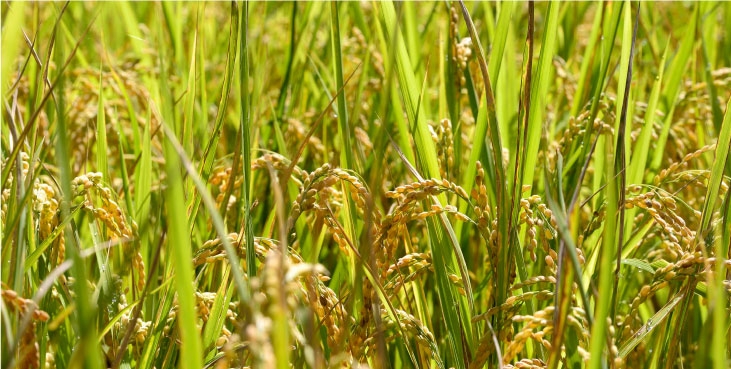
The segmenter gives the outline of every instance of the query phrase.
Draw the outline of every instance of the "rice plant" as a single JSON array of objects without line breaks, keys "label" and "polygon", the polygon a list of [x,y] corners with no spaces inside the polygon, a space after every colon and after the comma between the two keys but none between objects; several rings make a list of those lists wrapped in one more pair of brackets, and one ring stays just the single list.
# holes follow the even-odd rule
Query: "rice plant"
[{"label": "rice plant", "polygon": [[388,0],[340,2],[3,2],[0,135],[1,237],[0,361],[3,368],[460,368],[731,368],[731,192],[731,26],[731,2],[395,2]]}]

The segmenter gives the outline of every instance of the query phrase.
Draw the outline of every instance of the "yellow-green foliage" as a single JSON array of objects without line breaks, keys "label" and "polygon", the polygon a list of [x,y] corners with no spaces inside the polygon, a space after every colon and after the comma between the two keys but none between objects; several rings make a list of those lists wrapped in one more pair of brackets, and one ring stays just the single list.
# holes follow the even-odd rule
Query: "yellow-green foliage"
[{"label": "yellow-green foliage", "polygon": [[2,121],[0,141],[1,185],[2,368],[324,368],[328,367],[519,368],[727,368],[731,366],[729,281],[731,230],[728,153],[731,142],[731,3],[575,2],[566,3],[458,2],[122,2],[2,3]]}]

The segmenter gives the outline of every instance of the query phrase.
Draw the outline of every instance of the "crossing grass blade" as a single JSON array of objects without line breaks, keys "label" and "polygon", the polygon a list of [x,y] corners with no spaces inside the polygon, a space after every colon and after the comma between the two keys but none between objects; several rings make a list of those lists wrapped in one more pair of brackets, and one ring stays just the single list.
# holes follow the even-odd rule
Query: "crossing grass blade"
[{"label": "crossing grass blade", "polygon": [[[223,77],[223,81],[220,92],[219,108],[216,114],[213,131],[206,145],[203,155],[203,161],[200,174],[203,179],[208,179],[212,170],[217,147],[222,133],[222,129],[228,107],[228,102],[231,90],[231,83],[235,70],[236,63],[235,63],[239,40],[239,12],[234,2],[231,4],[229,34],[226,56],[225,71]],[[191,200],[193,202],[191,214],[196,215],[200,206],[201,199],[196,197]]]},{"label": "crossing grass blade", "polygon": [[[667,60],[669,45],[666,45],[663,55],[660,61],[659,71],[652,88],[649,102],[646,111],[644,119],[644,125],[642,129],[638,140],[631,155],[628,178],[628,184],[637,184],[642,183],[650,151],[653,126],[657,119],[657,110],[665,68],[665,61]],[[633,218],[630,214],[628,211],[628,218]]]},{"label": "crossing grass blade", "polygon": [[109,171],[107,163],[107,150],[106,121],[106,116],[104,108],[104,93],[102,74],[102,69],[100,66],[99,81],[99,97],[97,113],[96,142],[97,156],[96,154],[97,162],[97,171],[101,172],[105,181],[109,182]]},{"label": "crossing grass blade", "polygon": [[[250,107],[249,76],[249,38],[248,33],[249,11],[249,4],[245,3],[242,7],[239,17],[241,19],[239,33],[239,81],[241,101],[240,102],[241,116],[240,120],[241,146],[243,174],[242,190],[244,206],[244,211],[245,233],[247,249],[246,261],[247,265],[247,270],[250,276],[254,276],[257,274],[256,263],[256,257],[254,247],[254,242],[253,225],[251,211],[251,163],[252,141],[252,124]],[[224,237],[223,233],[220,237]]]},{"label": "crossing grass blade", "polygon": [[[714,216],[721,184],[723,179],[731,145],[731,98],[727,103],[726,112],[716,146],[713,164],[711,170],[705,199],[711,199],[704,202],[700,222],[692,244],[699,248],[704,254],[708,254],[708,249],[714,246],[716,252],[720,252],[725,248],[718,243],[713,241],[714,231],[711,223]],[[675,316],[673,329],[668,351],[668,366],[675,361],[679,351],[680,336],[686,328],[685,322],[687,318],[688,310],[693,294],[697,286],[699,278],[696,273],[684,282],[682,290],[686,291],[679,310]],[[713,296],[717,304],[724,295],[723,291],[718,290],[722,287],[715,286]],[[718,365],[719,360],[718,353],[714,351],[714,365]],[[695,272],[700,274],[700,268],[696,267]],[[726,255],[719,253],[715,255]],[[714,320],[717,313],[714,313]]]},{"label": "crossing grass blade", "polygon": [[[6,12],[2,26],[3,32],[1,37],[3,46],[2,51],[2,59],[5,61],[0,68],[0,86],[2,86],[2,93],[5,97],[9,91],[6,91],[12,84],[10,80],[11,70],[15,64],[9,61],[15,60],[16,56],[20,54],[22,28],[25,21],[26,11],[25,7],[29,4],[21,3],[17,3],[10,7],[6,8]],[[7,123],[5,114],[0,117],[3,123]]]},{"label": "crossing grass blade", "polygon": [[598,8],[595,14],[591,30],[581,64],[579,78],[577,82],[577,88],[573,102],[571,112],[572,117],[578,115],[580,109],[586,102],[586,90],[588,93],[588,84],[590,81],[592,70],[595,65],[593,64],[595,60],[598,60],[596,54],[597,49],[596,45],[601,34],[602,27],[602,23],[606,13],[606,7],[603,6]]},{"label": "crossing grass blade", "polygon": [[716,22],[713,14],[719,4],[705,3],[699,11],[699,16],[703,18],[699,25],[700,31],[702,35],[701,40],[701,48],[703,55],[703,67],[707,90],[709,95],[714,129],[720,133],[723,114],[719,100],[719,95],[712,76],[713,64],[716,59],[715,56],[717,52],[715,43],[712,41],[713,33],[715,32]]},{"label": "crossing grass blade", "polygon": [[147,124],[145,125],[141,141],[141,152],[140,161],[135,174],[135,203],[137,207],[135,214],[137,219],[147,219],[150,213],[152,177],[152,161],[150,124],[152,116],[151,111],[148,109]]},{"label": "crossing grass blade", "polygon": [[[632,27],[631,7],[629,3],[625,3],[622,12],[622,47],[620,61],[620,84],[618,91],[623,97],[622,103],[617,105],[617,114],[619,118],[615,126],[616,135],[614,145],[607,145],[607,157],[612,165],[606,165],[606,205],[607,217],[603,234],[603,240],[599,265],[599,290],[606,293],[601,293],[596,301],[596,319],[592,329],[590,368],[597,369],[613,358],[604,357],[602,353],[606,344],[603,339],[610,324],[615,324],[616,303],[619,280],[618,276],[620,265],[623,241],[624,215],[624,204],[626,189],[626,156],[627,139],[626,131],[627,104],[629,104],[629,91],[632,74],[632,55],[637,27]],[[617,261],[614,272],[615,278],[611,281],[613,257]],[[638,12],[635,17],[640,17]],[[608,317],[611,323],[607,323]]]},{"label": "crossing grass blade", "polygon": [[[164,144],[165,168],[167,185],[164,191],[165,208],[168,224],[167,241],[171,251],[179,313],[177,324],[180,330],[181,345],[180,350],[181,360],[180,367],[185,369],[200,368],[202,364],[201,338],[195,325],[197,320],[196,303],[193,286],[194,276],[192,261],[192,249],[191,240],[188,233],[188,221],[185,205],[184,183],[181,171],[183,167],[178,153],[173,145],[175,134],[181,134],[180,123],[176,123],[176,117],[173,112],[174,102],[167,81],[167,70],[161,64],[160,73],[160,92],[162,97],[161,114],[166,140]],[[159,35],[162,39],[162,29],[158,28]],[[166,125],[171,125],[178,129],[171,129]]]},{"label": "crossing grass blade", "polygon": [[[469,156],[469,160],[466,167],[463,171],[462,182],[461,182],[467,193],[471,192],[476,171],[476,164],[483,154],[483,148],[486,142],[482,138],[487,136],[488,129],[487,102],[484,94],[479,103],[479,108],[475,123],[476,125],[472,138],[473,145]],[[503,66],[503,56],[509,32],[510,22],[514,8],[514,2],[504,2],[500,10],[497,27],[497,33],[493,42],[496,45],[491,54],[488,66],[488,73],[491,81],[497,81]],[[455,233],[461,237],[462,233],[463,223],[459,223],[455,225]],[[460,211],[464,213],[467,209],[467,203],[460,205]],[[502,126],[500,132],[503,132],[504,125]],[[473,40],[473,42],[479,42],[479,40]],[[482,54],[478,57],[482,58]]]},{"label": "crossing grass blade", "polygon": [[[181,140],[183,141],[187,151],[192,151],[193,143],[194,126],[196,118],[194,115],[197,92],[197,78],[196,74],[197,68],[197,55],[196,51],[198,46],[198,32],[196,31],[193,35],[193,39],[190,41],[191,45],[189,68],[187,72],[187,85],[183,105],[184,112],[182,119],[182,132]],[[195,28],[198,28],[197,23]]]},{"label": "crossing grass blade", "polygon": [[[607,82],[609,70],[621,17],[620,15],[625,2],[605,3],[602,11],[598,11],[593,25],[600,29],[601,42],[591,50],[587,49],[586,56],[591,52],[595,61],[587,65],[585,70],[583,63],[579,88],[585,87],[591,92],[589,121],[593,122],[598,116],[601,96]],[[566,182],[568,189],[573,189],[573,199],[578,199],[578,193],[584,179],[585,173],[583,169],[590,161],[594,161],[594,170],[598,172],[604,172],[605,155],[590,155],[594,148],[600,153],[604,152],[605,136],[600,134],[595,145],[579,145],[580,153],[577,161],[570,161],[567,165],[566,171],[571,171]],[[589,125],[583,135],[581,142],[592,142],[591,138],[594,131],[593,125]],[[592,185],[592,192],[596,193],[601,185],[601,176],[595,176]],[[573,109],[579,109],[581,105],[575,105]],[[590,38],[589,46],[595,38]],[[583,166],[573,164],[582,162]],[[579,112],[574,111],[574,117]],[[591,65],[592,71],[588,70]],[[577,142],[572,145],[577,146]]]},{"label": "crossing grass blade", "polygon": [[[79,333],[81,350],[77,351],[70,359],[72,365],[83,363],[90,368],[101,368],[100,348],[95,339],[96,330],[93,324],[97,315],[97,310],[91,300],[91,296],[87,286],[83,283],[77,283],[74,289],[77,297],[77,308],[79,316],[79,323],[76,328]],[[60,181],[66,202],[61,207],[64,218],[69,217],[70,210],[69,205],[72,192],[71,184],[72,178],[69,156],[70,148],[68,133],[66,127],[67,121],[64,115],[65,107],[65,98],[57,95],[56,105],[58,133],[56,139],[56,147],[60,171]],[[69,246],[67,249],[68,257],[74,261],[72,272],[75,278],[81,281],[86,281],[87,272],[84,267],[81,257],[81,247],[72,235],[74,230],[68,225],[64,233],[66,242]],[[65,42],[56,40],[55,60],[58,65],[63,64],[64,46]],[[65,76],[59,75],[56,86],[63,91]]]},{"label": "crossing grass blade", "polygon": [[653,328],[660,326],[667,317],[670,312],[681,302],[684,296],[683,293],[679,293],[657,312],[652,317],[648,319],[641,329],[632,336],[631,339],[623,344],[619,351],[619,356],[624,358],[652,332],[653,332]]},{"label": "crossing grass blade", "polygon": [[[233,278],[240,298],[246,302],[250,297],[250,293],[247,285],[244,280],[244,274],[239,268],[240,263],[236,251],[227,236],[228,234],[225,227],[222,216],[219,214],[214,201],[201,178],[198,175],[192,163],[185,152],[183,147],[175,137],[170,127],[164,126],[167,141],[170,145],[176,156],[180,161],[182,167],[190,177],[206,208],[212,218],[213,225],[226,253],[227,258],[232,269]],[[192,260],[192,256],[187,259]]]},{"label": "crossing grass blade", "polygon": [[196,330],[194,323],[197,319],[195,309],[195,297],[191,283],[194,279],[193,269],[191,264],[192,256],[190,239],[188,235],[186,211],[184,204],[183,184],[180,172],[180,162],[171,144],[166,144],[166,170],[168,178],[168,186],[165,192],[165,201],[169,224],[168,241],[171,246],[174,263],[177,293],[180,313],[178,321],[181,331],[182,347],[181,345],[182,366],[186,368],[197,368],[202,366],[201,347],[199,334]]},{"label": "crossing grass blade", "polygon": [[[510,28],[510,23],[512,19],[515,7],[515,2],[504,2],[501,7],[496,28],[497,33],[496,33],[494,41],[495,47],[491,54],[491,55],[488,65],[488,70],[492,81],[498,81],[502,67],[503,56],[505,52],[508,35]],[[492,89],[496,89],[494,85]]]},{"label": "crossing grass blade", "polygon": [[[357,172],[359,167],[355,154],[356,149],[351,141],[352,133],[348,110],[346,103],[346,97],[342,90],[344,85],[340,24],[339,6],[337,0],[330,3],[331,23],[331,44],[333,60],[333,72],[337,90],[341,91],[336,97],[337,103],[337,108],[336,110],[340,143],[342,148],[340,157],[341,167],[353,170]],[[344,187],[345,196],[343,200],[347,211],[344,213],[343,220],[346,233],[350,239],[358,239],[355,220],[358,216],[355,207],[351,199],[350,189]],[[351,282],[355,281],[355,272],[356,268],[360,269],[357,265],[351,262],[349,269]]]},{"label": "crossing grass blade", "polygon": [[527,140],[525,143],[525,150],[522,155],[524,156],[522,171],[522,185],[532,185],[535,171],[540,143],[541,132],[543,131],[544,122],[543,113],[548,102],[547,93],[552,74],[552,61],[557,48],[557,34],[560,2],[551,2],[548,7],[547,22],[535,76],[533,80],[534,86],[530,86],[530,105],[529,120],[527,128]]},{"label": "crossing grass blade", "polygon": [[660,99],[660,105],[666,114],[662,130],[658,138],[658,140],[650,166],[653,172],[657,172],[662,162],[662,152],[666,144],[673,119],[675,108],[675,102],[680,91],[681,83],[684,73],[692,54],[696,40],[695,34],[699,9],[699,3],[694,6],[693,14],[690,17],[690,21],[685,27],[685,31],[679,48],[668,67],[665,77],[667,80],[663,83],[663,87]]},{"label": "crossing grass blade", "polygon": [[[714,216],[721,184],[724,178],[725,171],[729,158],[729,151],[731,147],[731,97],[726,105],[726,111],[716,146],[713,164],[711,168],[710,177],[708,184],[706,198],[712,200],[704,201],[700,224],[694,242],[706,255],[713,246],[716,257],[726,255],[728,247],[719,242],[713,242],[714,232],[711,222]],[[717,327],[726,327],[725,320],[722,306],[726,305],[727,299],[724,292],[723,282],[718,280],[725,274],[719,273],[725,269],[716,263],[719,268],[716,272],[721,276],[707,282],[713,285],[711,299],[715,305],[715,310],[721,310],[721,313],[714,311],[712,318]],[[672,363],[677,353],[678,337],[685,328],[685,322],[687,311],[687,307],[693,294],[688,292],[683,299],[683,304],[673,332],[674,338],[671,342],[669,359]],[[719,348],[713,347],[712,359],[714,367],[722,366],[726,356]],[[699,278],[693,275],[685,284],[686,291],[694,291]],[[720,332],[716,332],[718,328],[714,330],[714,336],[719,338],[724,335]]]},{"label": "crossing grass blade", "polygon": [[[711,293],[715,295],[712,321],[714,327],[712,335],[712,339],[708,355],[712,361],[714,369],[722,369],[727,362],[729,355],[728,348],[724,346],[724,342],[727,341],[723,327],[728,327],[728,316],[724,307],[724,302],[728,301],[729,294],[724,287],[724,279],[729,267],[722,261],[723,257],[717,257],[716,260],[714,280],[711,283]],[[714,244],[715,248],[715,255],[728,255],[731,242],[731,210],[729,194],[727,193],[724,203],[721,235]],[[727,105],[726,116],[729,117],[729,108]]]},{"label": "crossing grass blade", "polygon": [[[470,317],[464,314],[465,300],[454,291],[447,274],[447,266],[455,266],[456,261],[444,233],[444,229],[432,219],[428,219],[427,224],[431,250],[435,263],[435,271],[437,282],[439,299],[447,330],[450,334],[448,339],[451,357],[457,368],[467,368],[465,352],[470,352],[471,348],[465,347],[465,342],[469,344],[472,340],[469,326],[465,327],[462,322],[466,324],[470,323]],[[417,110],[419,91],[408,54],[402,36],[397,28],[396,17],[393,3],[389,1],[380,3],[381,14],[384,20],[387,38],[395,40],[396,69],[407,116],[414,136],[414,140],[417,162],[427,178],[438,178],[439,174],[436,151],[425,122]],[[446,203],[445,195],[439,195],[440,202]],[[445,226],[450,227],[447,221]],[[457,265],[456,270],[461,270]],[[469,284],[469,279],[464,281]]]},{"label": "crossing grass blade", "polygon": [[229,277],[230,273],[230,269],[226,268],[221,278],[222,282],[220,285],[213,303],[210,315],[203,330],[202,339],[202,346],[205,354],[203,359],[209,362],[215,355],[218,336],[224,327],[226,319],[227,310],[236,289],[230,287],[231,282]]}]

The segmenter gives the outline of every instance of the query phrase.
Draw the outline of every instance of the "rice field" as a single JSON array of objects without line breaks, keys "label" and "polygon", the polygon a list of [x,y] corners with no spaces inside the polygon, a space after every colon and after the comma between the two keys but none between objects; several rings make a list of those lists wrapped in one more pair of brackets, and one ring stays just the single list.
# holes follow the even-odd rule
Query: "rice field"
[{"label": "rice field", "polygon": [[440,368],[591,368],[730,368],[731,364],[731,157],[731,2],[393,2],[389,0],[332,2],[3,2],[0,91],[1,237],[0,361],[3,368]]}]

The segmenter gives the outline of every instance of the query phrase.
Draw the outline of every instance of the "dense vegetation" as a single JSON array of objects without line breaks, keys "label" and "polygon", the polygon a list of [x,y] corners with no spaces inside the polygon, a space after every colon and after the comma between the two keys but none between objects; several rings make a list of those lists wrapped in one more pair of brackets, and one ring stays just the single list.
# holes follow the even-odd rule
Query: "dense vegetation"
[{"label": "dense vegetation", "polygon": [[1,250],[2,257],[1,368],[209,368],[250,367],[601,368],[729,368],[730,362],[731,208],[729,149],[731,145],[731,3],[637,3],[387,2],[236,3],[144,2],[2,3]]}]

